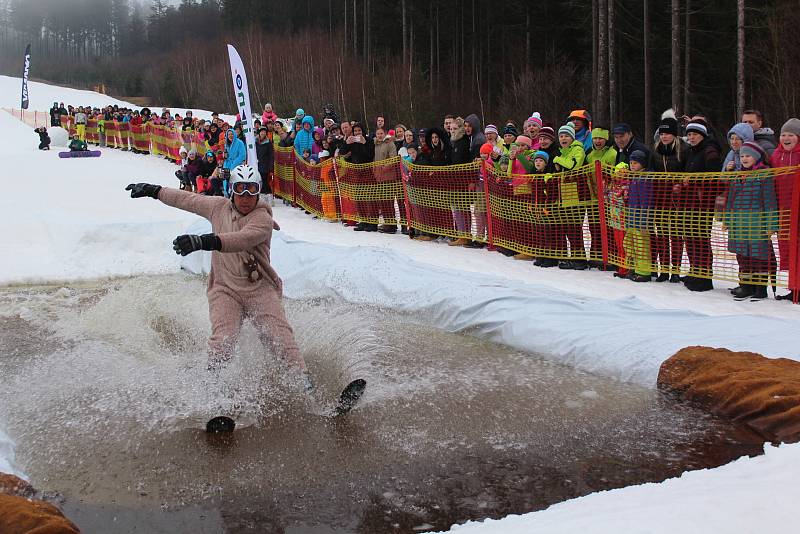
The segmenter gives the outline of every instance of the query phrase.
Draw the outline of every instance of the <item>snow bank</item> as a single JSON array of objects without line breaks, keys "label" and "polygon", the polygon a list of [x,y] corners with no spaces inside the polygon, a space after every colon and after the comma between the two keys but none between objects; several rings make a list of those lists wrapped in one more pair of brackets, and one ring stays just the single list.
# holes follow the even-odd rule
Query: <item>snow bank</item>
[{"label": "snow bank", "polygon": [[61,148],[64,147],[68,147],[70,141],[68,132],[64,128],[60,127],[54,127],[48,126],[47,130],[49,135],[51,139],[51,149]]},{"label": "snow bank", "polygon": [[[326,297],[398,310],[412,314],[439,328],[451,331],[463,331],[528,352],[536,353],[583,370],[655,388],[659,365],[684,346],[705,345],[757,352],[770,357],[787,357],[800,360],[800,350],[794,333],[800,329],[800,321],[759,316],[711,316],[688,310],[659,310],[632,296],[612,300],[581,296],[541,284],[500,279],[496,276],[434,267],[413,260],[393,250],[373,247],[347,247],[300,241],[286,234],[292,229],[273,233],[272,263],[283,279],[285,296],[300,299]],[[196,254],[185,259],[183,267],[191,272],[209,272],[210,254],[201,257]],[[211,227],[200,223],[191,232],[206,233]]]},{"label": "snow bank", "polygon": [[744,457],[717,469],[692,471],[658,484],[646,484],[599,492],[553,505],[545,510],[523,515],[513,515],[502,519],[456,525],[449,531],[458,534],[529,534],[546,533],[575,534],[615,534],[625,532],[656,534],[672,534],[680,532],[722,533],[727,532],[782,532],[797,522],[795,505],[800,497],[800,488],[797,483],[800,472],[800,444],[776,446],[765,445],[765,455],[752,458]]},{"label": "snow bank", "polygon": [[174,186],[177,181],[173,174],[176,166],[162,159],[103,149],[101,158],[59,159],[57,150],[39,151],[37,133],[5,112],[0,112],[0,146],[4,146],[4,163],[10,171],[0,174],[0,211],[4,235],[0,239],[0,284],[36,283],[124,276],[145,273],[175,272],[179,267],[179,260],[171,249],[171,240],[182,232],[196,216],[174,210],[150,199],[131,200],[124,188],[131,181],[145,181]]}]

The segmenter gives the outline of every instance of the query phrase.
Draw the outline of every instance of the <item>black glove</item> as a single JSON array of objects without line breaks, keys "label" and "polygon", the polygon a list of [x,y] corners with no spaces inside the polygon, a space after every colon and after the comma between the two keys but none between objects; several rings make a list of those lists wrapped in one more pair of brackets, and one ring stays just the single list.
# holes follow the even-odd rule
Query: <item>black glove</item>
[{"label": "black glove", "polygon": [[207,250],[205,251],[221,250],[221,240],[216,234],[206,234],[204,235],[182,235],[177,237],[173,242],[173,248],[177,254],[185,256],[198,250]]},{"label": "black glove", "polygon": [[145,183],[138,183],[136,184],[130,184],[124,189],[127,191],[131,191],[131,198],[139,198],[147,196],[156,199],[158,198],[158,194],[162,186]]}]

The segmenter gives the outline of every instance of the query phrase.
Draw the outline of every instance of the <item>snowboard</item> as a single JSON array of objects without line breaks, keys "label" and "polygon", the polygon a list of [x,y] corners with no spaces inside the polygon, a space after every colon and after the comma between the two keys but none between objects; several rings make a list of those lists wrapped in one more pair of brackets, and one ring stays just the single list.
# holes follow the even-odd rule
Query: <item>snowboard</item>
[{"label": "snowboard", "polygon": [[[340,417],[345,415],[354,408],[365,391],[366,385],[366,381],[362,379],[356,379],[349,383],[341,393],[333,410],[330,417]],[[218,416],[209,420],[206,425],[206,433],[229,433],[234,431],[236,424],[233,418],[225,416]]]},{"label": "snowboard", "polygon": [[98,157],[101,155],[101,151],[97,150],[92,151],[86,150],[88,151],[71,151],[59,152],[59,158],[73,158],[94,157]]}]

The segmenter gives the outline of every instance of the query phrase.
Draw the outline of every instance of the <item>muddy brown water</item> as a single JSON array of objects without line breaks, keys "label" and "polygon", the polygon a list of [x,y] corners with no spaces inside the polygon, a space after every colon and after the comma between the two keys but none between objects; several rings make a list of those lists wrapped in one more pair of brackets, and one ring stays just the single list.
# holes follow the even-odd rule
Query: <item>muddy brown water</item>
[{"label": "muddy brown water", "polygon": [[[718,466],[742,455],[760,453],[760,438],[652,390],[588,374],[464,334],[446,333],[424,325],[426,319],[327,301],[285,302],[322,401],[302,396],[279,362],[264,352],[251,329],[245,328],[235,362],[218,377],[210,380],[203,364],[208,323],[203,279],[179,275],[95,282],[68,287],[21,287],[0,289],[0,424],[17,444],[17,463],[34,484],[47,492],[86,533],[406,533],[441,530],[467,520],[524,513],[591,492],[664,479],[690,469]],[[369,388],[357,409],[341,420],[324,417],[325,403],[350,377],[365,377]],[[241,412],[241,426],[232,436],[212,437],[201,431],[204,420],[234,402]]]}]

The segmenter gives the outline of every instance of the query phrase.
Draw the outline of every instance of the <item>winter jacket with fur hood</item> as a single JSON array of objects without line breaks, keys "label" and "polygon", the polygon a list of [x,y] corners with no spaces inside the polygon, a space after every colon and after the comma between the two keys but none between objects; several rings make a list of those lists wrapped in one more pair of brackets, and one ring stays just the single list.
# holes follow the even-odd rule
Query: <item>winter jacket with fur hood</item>
[{"label": "winter jacket with fur hood", "polygon": [[470,141],[465,132],[463,119],[459,118],[456,129],[453,132],[450,137],[450,145],[452,149],[452,164],[457,165],[471,162],[473,159],[471,155]]}]

